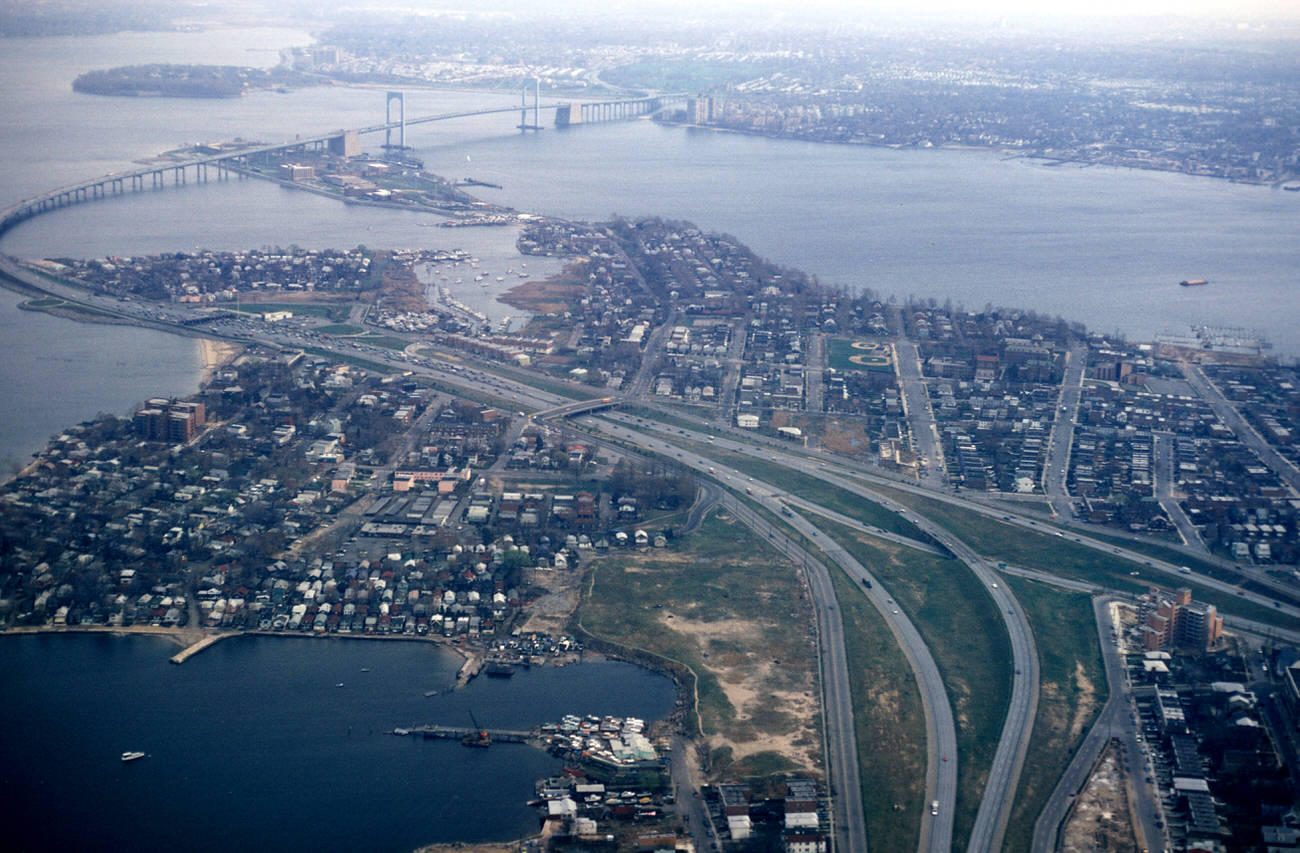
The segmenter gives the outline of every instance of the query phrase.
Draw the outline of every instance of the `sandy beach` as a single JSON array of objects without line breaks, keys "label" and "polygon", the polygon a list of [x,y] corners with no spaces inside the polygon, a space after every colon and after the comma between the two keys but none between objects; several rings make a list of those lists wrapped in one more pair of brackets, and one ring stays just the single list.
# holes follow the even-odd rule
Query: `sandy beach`
[{"label": "sandy beach", "polygon": [[220,367],[233,361],[243,351],[243,347],[234,343],[200,336],[199,341],[200,365],[201,374],[200,381],[202,385],[209,382],[214,372]]}]

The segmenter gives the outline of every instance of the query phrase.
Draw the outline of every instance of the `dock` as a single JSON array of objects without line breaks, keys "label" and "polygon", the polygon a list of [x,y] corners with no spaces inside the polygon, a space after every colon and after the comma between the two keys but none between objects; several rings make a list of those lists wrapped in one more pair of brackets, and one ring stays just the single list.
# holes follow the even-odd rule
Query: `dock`
[{"label": "dock", "polygon": [[171,657],[170,662],[174,664],[182,664],[191,657],[201,652],[224,638],[225,634],[209,634]]},{"label": "dock", "polygon": [[468,736],[475,736],[485,731],[493,743],[523,743],[538,736],[536,732],[525,731],[483,729],[427,725],[418,727],[395,729],[392,734],[413,736],[428,739],[449,739],[460,740]]}]

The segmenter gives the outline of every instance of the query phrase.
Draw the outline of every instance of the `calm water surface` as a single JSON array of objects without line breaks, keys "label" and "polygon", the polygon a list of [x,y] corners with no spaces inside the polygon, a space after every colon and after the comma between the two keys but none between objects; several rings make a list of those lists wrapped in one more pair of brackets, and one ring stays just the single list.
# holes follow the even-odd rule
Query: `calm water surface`
[{"label": "calm water surface", "polygon": [[[527,728],[574,712],[661,718],[673,708],[672,682],[631,665],[609,662],[522,671],[509,680],[480,678],[461,691],[425,698],[424,693],[451,684],[461,659],[428,643],[245,637],[222,642],[179,667],[166,663],[177,647],[157,638],[94,635],[0,637],[0,679],[7,697],[0,713],[0,794],[8,816],[4,848],[14,850],[228,851],[253,849],[406,851],[432,842],[506,840],[536,831],[536,815],[528,806],[534,779],[558,771],[559,761],[525,745],[498,744],[487,750],[467,749],[456,742],[422,741],[383,733],[414,724],[469,725],[470,710],[488,728]],[[118,757],[125,750],[146,751],[149,757],[125,766]]]}]

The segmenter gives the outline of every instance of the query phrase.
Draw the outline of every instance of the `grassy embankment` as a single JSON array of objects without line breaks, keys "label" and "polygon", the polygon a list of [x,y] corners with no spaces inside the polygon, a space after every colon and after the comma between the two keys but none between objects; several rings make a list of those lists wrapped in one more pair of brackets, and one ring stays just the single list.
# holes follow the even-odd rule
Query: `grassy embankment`
[{"label": "grassy embankment", "polygon": [[677,440],[674,443],[782,489],[790,494],[886,531],[927,543],[931,541],[928,536],[896,513],[839,487],[781,465],[719,448],[711,444]]},{"label": "grassy embankment", "polygon": [[[1185,566],[1222,582],[1241,586],[1245,590],[1281,598],[1294,606],[1300,606],[1300,590],[1293,594],[1280,593],[1254,580],[1244,579],[1237,573],[1204,559],[1190,555],[1153,541],[1132,540],[1124,537],[1087,530],[1085,536],[1168,563]],[[1081,531],[1048,522],[1053,529],[1061,529],[1066,537],[1077,535]]]},{"label": "grassy embankment", "polygon": [[1018,599],[1033,629],[1039,658],[1040,682],[1037,713],[1003,845],[1004,851],[1029,850],[1035,823],[1058,780],[1109,695],[1090,595],[1066,591],[1042,583],[1011,577],[1005,582]]},{"label": "grassy embankment", "polygon": [[954,846],[964,847],[976,815],[1009,704],[1012,673],[1010,641],[997,607],[973,573],[961,561],[929,554],[881,540],[839,525],[829,524],[823,528],[876,576],[921,634],[942,675],[956,723],[958,752],[958,791],[954,824]]},{"label": "grassy embankment", "polygon": [[1215,604],[1222,613],[1239,616],[1293,630],[1300,630],[1300,621],[1270,608],[1207,588],[1195,582],[1152,570],[1132,561],[1069,541],[1063,537],[1024,529],[949,504],[882,486],[872,485],[872,489],[916,510],[949,530],[987,558],[1049,572],[1053,574],[1135,594],[1145,593],[1152,584],[1167,588],[1188,586],[1198,600]]}]

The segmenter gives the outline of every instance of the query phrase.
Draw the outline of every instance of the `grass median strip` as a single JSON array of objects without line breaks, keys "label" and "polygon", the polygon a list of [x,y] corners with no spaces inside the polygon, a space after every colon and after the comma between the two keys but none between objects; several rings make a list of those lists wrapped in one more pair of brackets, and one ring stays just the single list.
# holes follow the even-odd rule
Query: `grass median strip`
[{"label": "grass median strip", "polygon": [[1034,632],[1039,657],[1040,677],[1038,709],[1003,846],[1005,851],[1030,850],[1034,824],[1078,746],[1109,696],[1090,595],[1060,590],[1034,581],[1007,577],[1006,583],[1020,602]]},{"label": "grass median strip", "polygon": [[871,486],[875,490],[916,510],[942,525],[986,557],[1134,594],[1146,593],[1153,584],[1165,588],[1189,587],[1196,599],[1214,604],[1222,612],[1293,630],[1300,630],[1300,620],[1261,605],[1213,590],[1197,583],[1146,567],[1138,563],[1069,541],[1065,537],[1024,529],[950,504],[882,486]]},{"label": "grass median strip", "polygon": [[842,616],[849,669],[864,812],[868,835],[866,848],[874,853],[914,853],[919,836],[926,769],[926,740],[923,709],[912,670],[881,617],[862,592],[843,572],[831,571]]},{"label": "grass median strip", "polygon": [[760,460],[748,455],[724,450],[712,444],[675,440],[675,444],[785,490],[793,495],[886,531],[928,543],[932,542],[928,536],[896,513],[842,488],[776,463]]},{"label": "grass median strip", "polygon": [[960,561],[919,552],[830,523],[823,528],[876,576],[921,634],[942,675],[952,708],[957,730],[958,756],[958,792],[954,822],[954,846],[964,847],[976,815],[999,739],[1010,698],[1012,673],[1010,640],[995,604],[974,574]]}]

